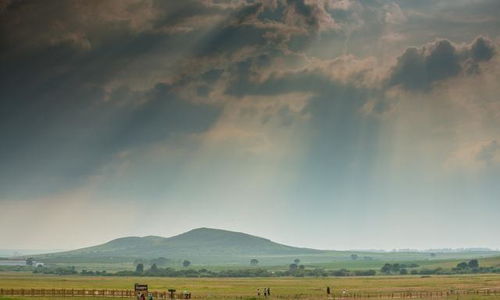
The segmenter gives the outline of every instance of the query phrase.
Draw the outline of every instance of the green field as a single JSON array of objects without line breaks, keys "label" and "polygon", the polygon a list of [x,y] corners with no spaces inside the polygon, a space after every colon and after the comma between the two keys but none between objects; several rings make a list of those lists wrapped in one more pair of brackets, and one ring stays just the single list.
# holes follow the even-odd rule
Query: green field
[{"label": "green field", "polygon": [[[433,269],[438,267],[448,269],[455,267],[458,263],[469,260],[466,258],[462,259],[458,258],[449,258],[447,259],[431,259],[409,260],[376,260],[368,261],[362,260],[340,261],[336,261],[328,263],[316,264],[311,264],[311,266],[316,266],[331,269],[339,269],[344,268],[352,270],[365,269],[374,269],[378,270],[387,262],[394,263],[407,264],[414,263],[420,266],[416,269],[423,268]],[[500,267],[500,256],[493,257],[479,258],[478,260],[481,266],[486,267]]]},{"label": "green field", "polygon": [[[458,299],[500,299],[500,274],[414,276],[410,275],[400,276],[381,276],[361,277],[293,278],[289,277],[253,278],[193,278],[82,276],[77,275],[67,276],[33,274],[29,272],[0,272],[0,288],[51,289],[132,289],[135,282],[148,284],[151,290],[162,291],[172,288],[179,290],[189,290],[199,299],[251,299],[255,296],[257,288],[271,287],[273,294],[272,299],[318,299],[325,298],[325,286],[331,286],[338,296],[345,289],[348,293],[365,294],[377,294],[390,295],[394,293],[409,292],[436,292],[453,290],[470,291],[498,290],[497,296],[467,295],[459,295]],[[437,268],[450,269],[466,259],[458,258],[429,258],[417,260],[406,259],[407,255],[401,255],[402,260],[394,260],[394,256],[389,260],[383,259],[390,255],[384,254],[373,260],[356,260],[348,259],[323,263],[313,263],[305,264],[306,268],[321,268],[333,270],[344,268],[352,270],[374,269],[378,271],[386,262],[406,264],[413,263],[420,265],[415,269],[433,269]],[[77,269],[117,271],[126,269],[131,270],[135,268],[134,263],[117,262],[113,263],[56,263],[57,267],[74,265]],[[479,258],[479,265],[485,267],[500,267],[500,257],[491,257]],[[205,266],[195,265],[188,268],[198,269],[204,267],[215,270],[251,268],[249,266],[207,265]],[[287,269],[288,265],[274,265],[265,268],[271,271]],[[28,298],[8,296],[4,299],[13,300],[18,299],[23,300]],[[457,299],[456,295],[447,299]],[[91,297],[95,299],[105,299],[107,298]],[[35,297],[40,300],[44,297]]]},{"label": "green field", "polygon": [[[151,290],[164,291],[169,288],[174,288],[178,290],[189,290],[198,298],[225,299],[245,299],[254,297],[257,288],[270,287],[274,298],[289,299],[320,299],[325,298],[325,287],[330,285],[336,293],[345,290],[350,293],[379,293],[386,294],[409,291],[418,292],[457,290],[473,290],[496,289],[500,292],[500,275],[475,275],[418,277],[420,276],[393,276],[330,278],[246,278],[242,279],[230,278],[219,279],[209,278],[168,278],[134,277],[99,277],[38,275],[20,272],[10,273],[0,273],[0,288],[29,288],[106,289],[131,289],[136,282],[148,284]],[[460,296],[459,299],[495,299],[500,298],[500,293],[496,296]],[[8,297],[5,299],[22,299],[19,297]]]},{"label": "green field", "polygon": [[[445,259],[420,259],[415,260],[401,259],[403,260],[385,259],[381,257],[376,260],[365,260],[361,259],[355,260],[348,259],[344,260],[321,263],[305,263],[306,268],[322,268],[332,270],[346,269],[351,270],[365,270],[372,269],[378,271],[386,262],[406,264],[414,263],[420,265],[415,269],[434,269],[436,268],[451,269],[461,262],[469,260],[467,258],[461,259],[457,258]],[[66,267],[73,266],[79,271],[84,269],[89,270],[105,270],[109,272],[113,272],[125,270],[135,270],[135,264],[132,262],[127,263],[123,262],[113,263],[92,263],[58,263],[48,264],[51,266],[62,266]],[[219,266],[215,265],[193,265],[188,268],[197,269],[205,268],[216,271],[232,269],[237,270],[239,269],[252,268],[248,265],[223,265]],[[500,267],[500,256],[493,257],[479,258],[479,264],[483,267]],[[270,271],[285,270],[288,268],[288,264],[277,265],[263,266]],[[172,267],[181,269],[180,264]]]}]

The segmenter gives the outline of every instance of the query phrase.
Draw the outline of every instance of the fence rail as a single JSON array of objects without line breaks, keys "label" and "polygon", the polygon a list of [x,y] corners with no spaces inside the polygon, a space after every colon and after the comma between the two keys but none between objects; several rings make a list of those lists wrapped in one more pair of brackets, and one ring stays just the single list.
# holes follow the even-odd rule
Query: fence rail
[{"label": "fence rail", "polygon": [[[328,297],[324,295],[325,299],[407,299],[436,298],[436,299],[453,296],[468,295],[493,296],[500,296],[500,289],[493,289],[459,290],[437,291],[410,291],[388,292],[358,292],[336,293],[332,294]],[[0,296],[11,296],[56,297],[109,297],[134,298],[135,294],[134,290],[96,289],[50,289],[34,288],[28,289],[0,288]],[[322,297],[318,295],[311,295],[303,294],[301,295],[273,295],[270,299],[317,299]],[[231,299],[246,298],[249,296],[211,296],[193,295],[192,299]],[[168,291],[150,291],[155,299],[171,299]],[[183,299],[182,293],[178,293],[174,299]]]},{"label": "fence rail", "polygon": [[[135,297],[135,291],[133,290],[88,289],[45,289],[41,288],[21,289],[12,289],[0,288],[0,296],[45,296],[50,297],[54,296],[67,297],[115,297],[128,298]],[[152,291],[153,296],[157,299],[168,299],[169,295],[168,292],[164,292]]]}]

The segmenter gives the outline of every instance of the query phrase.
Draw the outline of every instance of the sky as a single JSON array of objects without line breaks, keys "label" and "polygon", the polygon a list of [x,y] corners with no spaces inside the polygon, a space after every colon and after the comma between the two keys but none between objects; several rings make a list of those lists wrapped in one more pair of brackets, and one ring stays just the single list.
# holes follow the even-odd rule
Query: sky
[{"label": "sky", "polygon": [[197,227],[219,228],[250,233],[290,245],[324,249],[364,249],[500,247],[500,31],[499,0],[197,0],[169,1],[141,0],[97,0],[41,1],[0,0],[0,249],[70,249],[99,244],[122,236],[172,236]]}]

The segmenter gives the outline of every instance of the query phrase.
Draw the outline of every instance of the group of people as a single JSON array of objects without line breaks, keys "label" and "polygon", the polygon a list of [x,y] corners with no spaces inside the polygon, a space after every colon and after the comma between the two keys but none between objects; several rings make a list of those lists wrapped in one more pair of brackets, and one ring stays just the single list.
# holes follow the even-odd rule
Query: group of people
[{"label": "group of people", "polygon": [[[266,296],[271,296],[271,292],[270,288],[263,288],[262,291],[263,296],[268,297]],[[257,296],[260,297],[261,295],[261,289],[259,288],[257,288]]]},{"label": "group of people", "polygon": [[[148,297],[146,299],[146,293],[144,292],[138,292],[137,295],[136,300],[155,300],[152,293],[148,293]],[[191,292],[184,290],[182,294],[182,298],[180,299],[191,299]],[[171,295],[172,300],[173,299],[173,295]]]},{"label": "group of people", "polygon": [[[262,295],[266,297],[269,296],[271,296],[271,292],[270,288],[263,288],[262,291]],[[326,292],[329,297],[332,294],[332,290],[329,286],[326,287]],[[257,288],[257,296],[260,297],[261,295],[261,289],[259,288]],[[343,294],[344,296],[346,292],[346,291],[344,289]]]}]

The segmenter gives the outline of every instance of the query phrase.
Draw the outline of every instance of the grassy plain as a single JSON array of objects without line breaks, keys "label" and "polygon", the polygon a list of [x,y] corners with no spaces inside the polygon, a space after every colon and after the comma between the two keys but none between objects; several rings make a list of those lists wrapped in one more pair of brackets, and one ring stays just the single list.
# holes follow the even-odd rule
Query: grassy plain
[{"label": "grassy plain", "polygon": [[[387,260],[383,259],[373,260],[365,260],[361,259],[355,260],[349,259],[320,263],[310,263],[304,262],[307,268],[313,268],[317,267],[321,268],[339,270],[339,269],[358,270],[362,270],[373,269],[378,271],[386,262],[393,263],[408,264],[415,263],[419,265],[418,269],[434,269],[440,267],[444,269],[450,269],[456,266],[459,262],[468,261],[469,258],[440,258],[436,259],[404,260]],[[117,262],[115,263],[62,263],[48,264],[52,266],[75,266],[78,271],[85,269],[94,271],[99,270],[105,270],[109,272],[113,272],[125,270],[135,270],[135,263]],[[221,266],[213,265],[195,265],[189,267],[193,269],[199,269],[204,268],[216,271],[232,269],[241,269],[250,268],[250,265],[225,265]],[[485,267],[500,267],[500,256],[492,257],[479,258],[479,265]],[[259,266],[271,271],[286,270],[289,264],[284,265],[277,265]],[[169,265],[169,267],[177,268],[181,267],[180,263],[176,265]]]},{"label": "grassy plain", "polygon": [[[325,287],[330,286],[337,293],[343,290],[353,293],[381,293],[386,294],[409,291],[418,292],[457,290],[469,290],[496,289],[500,291],[500,275],[464,275],[424,277],[416,276],[397,276],[312,278],[174,278],[140,277],[99,277],[39,275],[19,272],[0,273],[0,288],[38,288],[113,289],[131,289],[136,282],[148,284],[151,290],[165,290],[169,288],[174,288],[178,290],[189,290],[198,297],[209,299],[248,299],[255,296],[256,288],[270,287],[274,296],[284,299],[325,299]],[[500,292],[497,297],[493,296],[485,297],[472,295],[468,296],[461,296],[457,299],[500,299]],[[8,297],[5,299],[27,299],[18,297]],[[43,300],[37,296],[37,300]]]},{"label": "grassy plain", "polygon": [[[329,269],[339,269],[343,268],[351,270],[366,269],[372,269],[379,270],[386,263],[412,264],[414,263],[420,266],[414,269],[434,269],[439,267],[445,269],[453,269],[458,263],[470,260],[467,258],[460,259],[454,258],[450,259],[433,259],[411,260],[390,261],[386,260],[377,260],[367,261],[361,260],[341,261],[319,264],[314,264],[310,265]],[[500,267],[500,256],[480,258],[478,260],[481,267]]]}]

